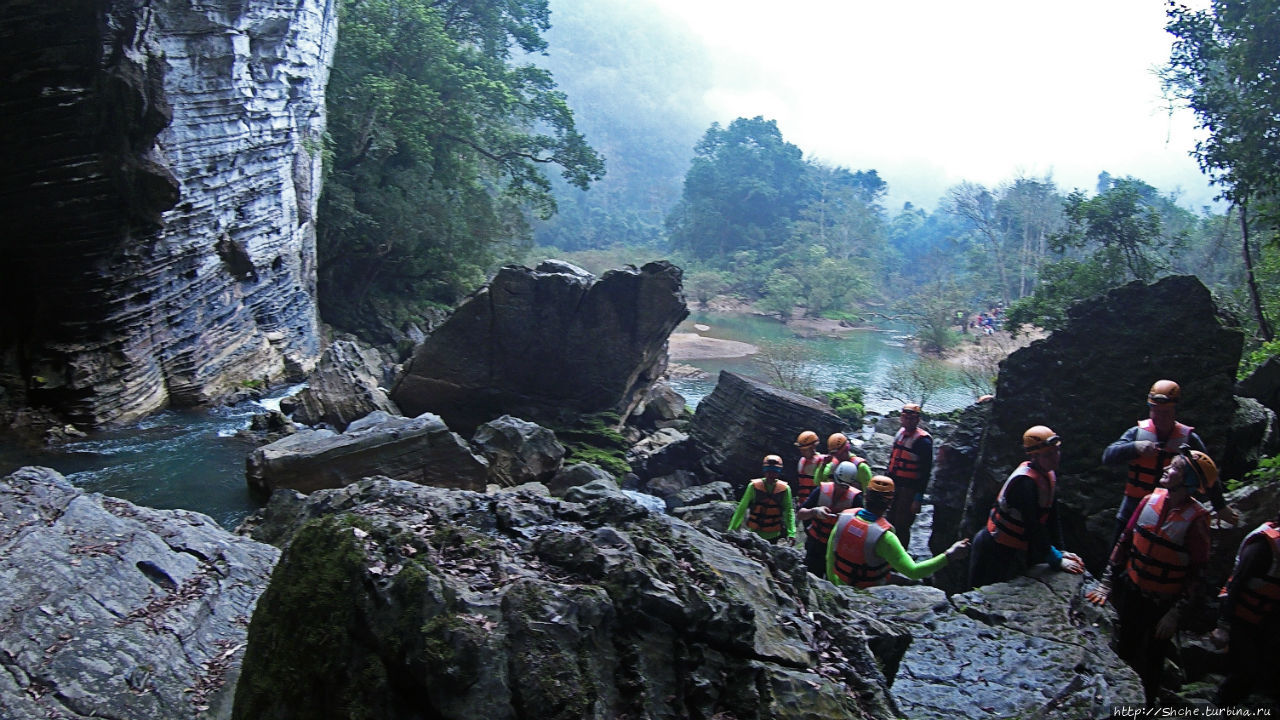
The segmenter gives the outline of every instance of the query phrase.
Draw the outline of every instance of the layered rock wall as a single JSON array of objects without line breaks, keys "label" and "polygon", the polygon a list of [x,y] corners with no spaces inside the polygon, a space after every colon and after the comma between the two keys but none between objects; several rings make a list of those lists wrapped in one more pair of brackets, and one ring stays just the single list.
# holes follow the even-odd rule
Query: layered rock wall
[{"label": "layered rock wall", "polygon": [[9,309],[0,320],[0,381],[13,401],[50,406],[81,426],[126,421],[169,404],[195,404],[224,396],[244,382],[308,370],[319,352],[314,296],[314,209],[319,186],[325,86],[336,35],[336,9],[329,0],[113,1],[70,0],[56,3],[6,3],[0,10],[0,86],[0,149],[8,159],[0,171],[0,209],[7,231],[0,239],[6,261],[0,271],[0,297]]}]

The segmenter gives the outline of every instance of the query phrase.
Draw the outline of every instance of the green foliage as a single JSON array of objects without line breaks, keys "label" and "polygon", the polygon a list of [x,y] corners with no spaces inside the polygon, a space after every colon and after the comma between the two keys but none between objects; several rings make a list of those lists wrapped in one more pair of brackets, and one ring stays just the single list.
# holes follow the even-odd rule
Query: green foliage
[{"label": "green foliage", "polygon": [[[1254,482],[1269,483],[1280,481],[1280,456],[1273,456],[1259,459],[1258,467],[1247,474],[1247,479]],[[1227,491],[1238,489],[1240,483],[1236,480],[1234,488],[1232,480],[1227,480]]]},{"label": "green foliage", "polygon": [[710,270],[699,270],[685,275],[684,285],[685,289],[703,308],[714,298],[725,292],[730,286],[730,281],[723,272]]},{"label": "green foliage", "polygon": [[758,116],[752,119],[736,118],[726,129],[714,122],[695,147],[695,156],[685,179],[682,198],[666,220],[672,248],[694,257],[705,258],[714,263],[729,258],[737,251],[775,251],[790,234],[790,227],[809,194],[805,163],[800,149],[784,140],[775,121]]},{"label": "green foliage", "polygon": [[594,464],[616,477],[621,477],[632,470],[626,460],[626,453],[631,444],[615,429],[621,423],[617,413],[598,413],[577,418],[566,424],[549,426],[555,434],[558,441],[566,448],[565,465],[584,463]]},{"label": "green foliage", "polygon": [[1092,257],[1085,260],[1064,259],[1046,266],[1041,270],[1039,287],[1033,295],[1015,302],[1006,312],[1005,328],[1011,332],[1017,333],[1023,328],[1041,328],[1052,331],[1065,326],[1067,308],[1084,299],[1098,295],[1117,285],[1115,278],[1108,273],[1107,264],[1098,259]]},{"label": "green foliage", "polygon": [[546,216],[556,209],[542,166],[559,165],[566,181],[582,189],[603,174],[603,163],[577,130],[564,96],[544,69],[512,63],[513,51],[538,52],[546,47],[541,35],[550,25],[546,0],[514,0],[510,2],[434,3],[427,0],[341,0],[338,43],[327,98],[333,155],[320,204],[318,223],[319,293],[322,315],[335,324],[358,323],[372,298],[407,307],[427,301],[451,304],[483,281],[490,266],[528,242],[527,208]]},{"label": "green foliage", "polygon": [[1238,368],[1237,379],[1243,379],[1272,357],[1280,357],[1280,339],[1263,343],[1255,349],[1247,353],[1242,359]]},{"label": "green foliage", "polygon": [[1067,226],[1064,231],[1049,238],[1055,249],[1060,251],[1066,248],[1088,249],[1107,275],[1115,279],[1117,285],[1131,279],[1150,281],[1169,264],[1160,254],[1169,245],[1162,236],[1162,218],[1152,202],[1155,189],[1137,179],[1115,180],[1107,191],[1090,198],[1080,191],[1072,192],[1067,199],[1065,209]]},{"label": "green foliage", "polygon": [[837,415],[846,420],[850,426],[856,427],[860,425],[865,411],[863,402],[864,396],[863,388],[857,387],[848,387],[835,390],[827,395],[828,403]]}]

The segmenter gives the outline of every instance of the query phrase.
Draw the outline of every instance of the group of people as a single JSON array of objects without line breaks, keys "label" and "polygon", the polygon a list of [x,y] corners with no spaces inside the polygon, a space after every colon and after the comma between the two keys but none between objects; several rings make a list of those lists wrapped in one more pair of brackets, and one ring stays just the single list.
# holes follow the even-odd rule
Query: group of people
[{"label": "group of people", "polygon": [[817,453],[820,438],[813,430],[800,433],[795,443],[800,455],[796,469],[797,492],[793,496],[789,484],[782,479],[783,461],[779,455],[768,455],[763,459],[762,478],[750,481],[727,528],[731,531],[744,526],[767,540],[794,544],[798,521],[804,523],[804,561],[809,572],[838,584],[865,588],[888,582],[890,569],[912,580],[927,577],[968,552],[969,540],[957,541],[946,552],[918,563],[906,551],[911,526],[921,504],[932,467],[932,437],[920,426],[921,406],[909,403],[903,407],[886,474],[874,474],[867,460],[853,454],[853,445],[844,433],[834,433],[827,438],[827,455]]},{"label": "group of people", "polygon": [[[874,474],[866,460],[855,455],[847,437],[839,432],[827,438],[827,455],[817,454],[818,435],[806,430],[797,439],[796,496],[784,479],[782,457],[771,454],[764,459],[763,478],[750,482],[728,529],[744,526],[769,540],[794,543],[798,521],[805,523],[805,563],[809,571],[834,583],[866,588],[888,582],[890,569],[912,580],[927,577],[968,553],[971,587],[1009,580],[1036,562],[1076,575],[1085,571],[1081,557],[1063,550],[1056,499],[1062,440],[1050,427],[1035,424],[1022,434],[1025,459],[1004,482],[983,526],[971,540],[959,540],[943,553],[917,563],[904,549],[932,469],[932,438],[920,425],[920,406],[905,404],[885,474]],[[1116,650],[1140,675],[1148,704],[1156,702],[1164,661],[1188,605],[1203,593],[1210,546],[1209,512],[1199,500],[1207,498],[1219,518],[1234,523],[1236,514],[1225,504],[1217,468],[1194,429],[1175,420],[1181,390],[1175,381],[1159,380],[1147,395],[1148,415],[1103,451],[1103,463],[1128,465],[1128,477],[1117,517],[1113,546],[1103,577],[1086,595],[1093,604],[1112,603],[1118,610]],[[1264,682],[1275,666],[1264,661],[1280,640],[1280,514],[1249,533],[1241,545],[1231,577],[1221,592],[1220,621],[1210,639],[1227,649],[1230,674],[1217,693],[1219,705],[1236,704]]]}]

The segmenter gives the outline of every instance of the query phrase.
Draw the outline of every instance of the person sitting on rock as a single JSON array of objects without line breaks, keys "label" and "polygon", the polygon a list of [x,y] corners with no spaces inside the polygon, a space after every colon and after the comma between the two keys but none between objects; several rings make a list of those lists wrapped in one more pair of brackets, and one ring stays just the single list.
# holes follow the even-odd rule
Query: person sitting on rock
[{"label": "person sitting on rock", "polygon": [[796,531],[795,512],[789,485],[780,479],[784,467],[781,457],[772,454],[764,457],[762,471],[763,477],[750,481],[728,526],[729,531],[737,530],[745,524],[747,529],[772,542],[784,539],[793,545]]},{"label": "person sitting on rock", "polygon": [[1273,701],[1280,701],[1280,684],[1277,680],[1277,667],[1270,657],[1280,643],[1280,513],[1274,519],[1263,523],[1244,538],[1238,551],[1232,573],[1219,595],[1221,600],[1219,624],[1210,637],[1216,646],[1227,646],[1227,676],[1218,688],[1215,705],[1226,706],[1239,704],[1253,689],[1264,689],[1272,695]]},{"label": "person sitting on rock", "polygon": [[840,513],[844,510],[862,505],[859,476],[864,473],[870,478],[870,469],[867,463],[845,460],[837,466],[829,481],[821,482],[805,501],[796,515],[801,520],[807,522],[805,545],[805,564],[808,571],[819,577],[826,577],[826,555],[828,538]]},{"label": "person sitting on rock", "polygon": [[[1104,450],[1101,461],[1107,465],[1128,464],[1128,475],[1123,498],[1116,515],[1116,525],[1113,543],[1127,525],[1140,500],[1155,489],[1164,470],[1184,443],[1201,453],[1208,453],[1205,444],[1193,428],[1176,421],[1175,417],[1180,397],[1180,385],[1172,380],[1162,379],[1152,385],[1147,396],[1148,418],[1140,421]],[[1215,486],[1208,495],[1219,518],[1231,523],[1235,522],[1236,515],[1226,504],[1220,484]]]},{"label": "person sitting on rock", "polygon": [[897,492],[886,517],[895,528],[899,539],[904,546],[909,545],[912,525],[920,509],[932,469],[933,459],[933,446],[931,434],[919,427],[922,409],[919,404],[910,403],[903,405],[899,419],[900,427],[895,437],[886,474],[893,479]]},{"label": "person sitting on rock", "polygon": [[1157,488],[1142,499],[1113,549],[1102,579],[1086,596],[1092,602],[1101,606],[1112,597],[1113,578],[1119,578],[1116,589],[1118,615],[1116,653],[1133,667],[1142,681],[1148,706],[1156,702],[1164,660],[1186,605],[1201,591],[1201,571],[1208,561],[1210,550],[1208,512],[1192,497],[1194,491],[1206,492],[1217,482],[1218,470],[1209,455],[1184,445],[1180,453],[1165,467]]},{"label": "person sitting on rock", "polygon": [[895,482],[887,476],[877,475],[871,478],[863,495],[863,508],[846,510],[840,513],[827,545],[826,578],[836,585],[851,585],[862,588],[885,584],[888,580],[890,569],[912,580],[925,578],[942,569],[954,558],[963,558],[968,553],[970,541],[965,539],[956,542],[943,553],[918,563],[909,556],[897,536],[893,525],[881,515],[894,503]]},{"label": "person sitting on rock", "polygon": [[1012,473],[1003,485],[991,510],[985,527],[979,530],[973,539],[970,561],[970,587],[977,587],[1013,579],[1031,563],[1044,562],[1051,567],[1078,574],[1084,571],[1082,560],[1073,553],[1060,551],[1061,537],[1056,501],[1056,472],[1061,460],[1060,437],[1046,426],[1038,425],[1027,429],[1023,435],[1023,447],[1029,458]]},{"label": "person sitting on rock", "polygon": [[827,461],[827,456],[816,452],[819,437],[815,431],[807,430],[800,433],[795,444],[801,454],[797,464],[797,472],[796,491],[793,495],[797,503],[803,502],[817,486],[815,479],[815,474],[818,468]]}]

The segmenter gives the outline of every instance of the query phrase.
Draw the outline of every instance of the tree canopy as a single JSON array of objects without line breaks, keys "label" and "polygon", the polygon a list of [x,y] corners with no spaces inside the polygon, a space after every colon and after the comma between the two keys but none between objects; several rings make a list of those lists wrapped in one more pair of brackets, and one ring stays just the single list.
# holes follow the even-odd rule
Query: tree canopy
[{"label": "tree canopy", "polygon": [[543,167],[556,165],[567,182],[582,189],[604,174],[603,162],[578,131],[566,100],[546,70],[512,61],[514,52],[542,52],[550,18],[546,0],[491,2],[468,0],[341,0],[339,38],[328,91],[329,131],[327,181],[320,203],[318,244],[321,311],[327,322],[356,329],[368,327],[374,307],[393,315],[430,302],[449,304],[478,285],[496,259],[529,240],[527,213],[552,214],[556,207]]}]

